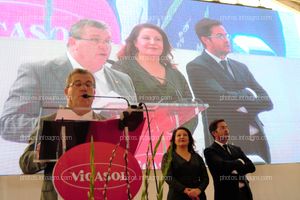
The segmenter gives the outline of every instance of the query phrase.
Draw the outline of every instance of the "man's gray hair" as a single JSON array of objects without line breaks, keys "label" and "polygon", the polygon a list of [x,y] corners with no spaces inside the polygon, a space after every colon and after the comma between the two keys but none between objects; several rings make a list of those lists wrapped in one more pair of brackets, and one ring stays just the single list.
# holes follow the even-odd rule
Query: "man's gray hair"
[{"label": "man's gray hair", "polygon": [[87,19],[83,19],[77,22],[78,23],[73,24],[70,30],[69,35],[70,37],[79,38],[81,36],[82,32],[82,30],[86,27],[93,27],[104,30],[109,30],[109,27],[103,22]]}]

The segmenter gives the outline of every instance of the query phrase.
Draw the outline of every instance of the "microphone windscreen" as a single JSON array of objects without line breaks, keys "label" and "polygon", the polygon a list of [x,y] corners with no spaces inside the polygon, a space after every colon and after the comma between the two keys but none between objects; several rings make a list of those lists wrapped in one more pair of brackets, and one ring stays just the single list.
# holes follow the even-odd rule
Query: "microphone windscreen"
[{"label": "microphone windscreen", "polygon": [[138,108],[137,105],[131,105],[129,106],[133,109],[137,109]]},{"label": "microphone windscreen", "polygon": [[114,65],[116,62],[112,60],[108,59],[107,58],[106,62],[112,65]]},{"label": "microphone windscreen", "polygon": [[82,97],[84,98],[88,98],[91,97],[87,94],[83,94]]}]

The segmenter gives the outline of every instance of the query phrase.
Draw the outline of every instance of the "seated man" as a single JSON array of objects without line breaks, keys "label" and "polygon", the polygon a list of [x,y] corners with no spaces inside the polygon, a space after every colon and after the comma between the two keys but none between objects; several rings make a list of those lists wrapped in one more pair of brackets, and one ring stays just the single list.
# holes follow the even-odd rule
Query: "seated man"
[{"label": "seated man", "polygon": [[[76,69],[71,72],[67,78],[64,93],[67,99],[67,107],[71,108],[71,111],[77,119],[92,120],[102,120],[106,119],[102,116],[93,112],[91,107],[94,99],[93,97],[89,98],[85,98],[84,95],[88,95],[92,96],[95,95],[95,91],[96,85],[94,76],[88,71],[84,69]],[[34,148],[36,135],[38,131],[38,127],[36,127],[30,137],[29,145],[25,150],[19,161],[20,168],[21,168],[24,174],[33,174],[43,170],[45,175],[43,184],[42,189],[41,199],[57,199],[57,194],[52,183],[52,173],[55,163],[37,163],[33,162],[35,155]],[[42,117],[40,122],[41,126],[45,120],[55,120],[57,113],[55,113],[50,115]],[[39,155],[40,145],[38,143],[37,150],[37,155]]]}]

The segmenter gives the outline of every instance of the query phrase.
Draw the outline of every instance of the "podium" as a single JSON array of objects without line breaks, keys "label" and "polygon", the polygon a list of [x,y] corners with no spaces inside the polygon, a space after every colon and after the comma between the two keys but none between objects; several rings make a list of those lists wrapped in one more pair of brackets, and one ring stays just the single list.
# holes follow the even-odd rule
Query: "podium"
[{"label": "podium", "polygon": [[[64,199],[68,199],[66,191],[79,195],[76,191],[83,191],[80,193],[87,194],[88,188],[89,178],[91,174],[89,170],[89,142],[92,135],[95,139],[95,158],[96,174],[97,182],[95,190],[100,196],[106,187],[108,190],[107,195],[119,194],[115,191],[125,191],[129,188],[133,188],[133,194],[138,191],[141,185],[142,177],[141,167],[144,168],[146,161],[146,154],[148,145],[150,140],[148,132],[148,126],[145,125],[145,120],[133,131],[129,132],[129,135],[124,135],[122,131],[118,129],[119,119],[113,119],[105,121],[78,121],[68,120],[44,121],[43,125],[43,131],[39,131],[36,141],[37,143],[46,138],[46,141],[41,142],[39,159],[35,160],[38,162],[57,162],[54,168],[54,184],[58,192],[62,195]],[[172,130],[193,118],[208,107],[208,105],[195,103],[152,103],[147,105],[150,124],[150,128],[152,135],[153,146],[155,145],[160,135],[164,133],[163,140],[159,148],[155,158],[155,164],[160,167],[160,163],[164,152],[169,145]],[[129,141],[129,150],[126,170],[128,175],[124,177],[124,160],[123,156],[126,145],[125,141],[126,137]],[[115,105],[110,105],[104,110],[110,110],[110,106],[114,106],[114,112],[124,110],[124,107],[119,107]],[[112,180],[111,185],[104,185],[107,179]],[[117,163],[112,161],[115,155]],[[109,170],[111,174],[105,178]],[[111,169],[107,169],[110,164]],[[144,107],[142,111],[146,111]],[[119,190],[114,189],[119,187]],[[124,196],[124,199],[128,198]]]},{"label": "podium", "polygon": [[[41,122],[36,141],[36,147],[40,144],[39,159],[35,158],[35,162],[56,162],[53,171],[53,183],[57,192],[65,199],[86,199],[90,188],[91,166],[90,167],[91,145],[90,140],[93,135],[95,148],[94,157],[95,177],[95,199],[103,199],[103,193],[105,190],[107,199],[128,199],[128,194],[134,197],[139,190],[142,182],[142,172],[138,162],[133,156],[136,150],[144,124],[144,119],[140,120],[141,122],[134,129],[129,127],[129,135],[125,135],[125,131],[120,128],[120,120],[116,119],[97,121],[93,121],[63,120],[58,119],[54,120],[45,120]],[[118,194],[122,191],[122,195]]]}]

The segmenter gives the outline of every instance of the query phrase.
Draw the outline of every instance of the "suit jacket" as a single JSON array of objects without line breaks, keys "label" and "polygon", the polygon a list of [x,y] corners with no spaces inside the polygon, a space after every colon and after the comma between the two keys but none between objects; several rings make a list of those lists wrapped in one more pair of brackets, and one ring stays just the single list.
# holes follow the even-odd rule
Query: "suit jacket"
[{"label": "suit jacket", "polygon": [[[204,150],[204,155],[208,166],[213,178],[214,182],[214,200],[222,200],[226,199],[235,200],[239,200],[239,181],[244,183],[248,194],[248,199],[252,200],[252,194],[249,186],[249,182],[245,176],[247,173],[251,173],[255,171],[255,167],[250,159],[248,159],[239,146],[228,145],[231,155],[222,147],[218,144],[214,142],[213,144]],[[246,163],[244,164],[237,159],[241,159]],[[237,174],[232,171],[236,170]]]},{"label": "suit jacket", "polygon": [[[230,141],[239,146],[242,146],[247,154],[257,154],[264,158],[266,162],[270,162],[270,158],[269,147],[266,138],[253,141],[247,139],[249,136],[249,126],[250,124],[259,130],[259,136],[264,137],[263,125],[257,115],[261,112],[271,110],[273,105],[265,90],[263,89],[255,79],[245,64],[236,61],[228,58],[228,62],[235,77],[234,79],[230,76],[228,76],[219,64],[203,50],[203,53],[188,64],[186,68],[190,84],[196,98],[201,98],[204,102],[209,104],[206,117],[209,122],[219,118],[224,118],[231,129],[231,135],[234,140]],[[209,133],[206,127],[206,147],[207,146],[212,143]],[[245,107],[249,113],[243,113],[236,110],[241,107]],[[249,88],[257,94],[257,99],[255,99],[254,95],[245,88]],[[242,139],[238,138],[240,135],[247,136]],[[207,122],[205,120],[204,127],[207,126]]]},{"label": "suit jacket", "polygon": [[[34,63],[22,64],[18,70],[17,78],[10,90],[8,99],[5,102],[0,121],[1,136],[5,139],[17,142],[27,142],[30,134],[34,128],[42,106],[50,106],[57,107],[61,105],[66,105],[66,101],[64,93],[65,81],[68,75],[73,69],[73,68],[67,56],[65,56],[49,61],[45,61]],[[111,90],[131,100],[131,102],[135,102],[136,96],[133,84],[129,76],[120,72],[104,66],[104,71],[106,78]],[[54,111],[44,111],[42,115],[49,114]]]},{"label": "suit jacket", "polygon": [[[56,200],[58,197],[55,189],[52,182],[52,173],[55,163],[39,163],[33,162],[34,158],[34,149],[37,132],[41,133],[43,129],[43,122],[48,120],[50,120],[48,121],[55,120],[56,116],[56,112],[55,114],[49,115],[41,118],[40,121],[40,128],[39,130],[37,126],[35,129],[32,133],[30,137],[29,144],[22,155],[21,156],[19,160],[19,164],[21,169],[24,174],[34,174],[42,170],[44,170],[44,179],[41,192],[41,200]],[[105,118],[95,113],[94,112],[93,117],[95,119],[102,120],[106,119]]]}]

